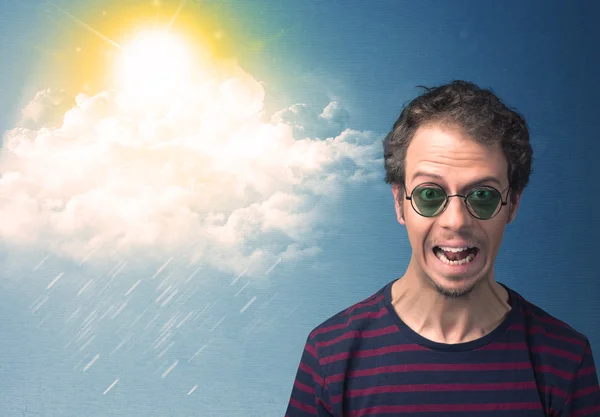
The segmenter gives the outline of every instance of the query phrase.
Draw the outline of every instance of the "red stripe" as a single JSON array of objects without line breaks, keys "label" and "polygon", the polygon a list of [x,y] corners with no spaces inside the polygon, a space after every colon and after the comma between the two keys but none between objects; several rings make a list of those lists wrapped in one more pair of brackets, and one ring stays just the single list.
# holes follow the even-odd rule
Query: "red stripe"
[{"label": "red stripe", "polygon": [[549,332],[544,329],[540,326],[534,326],[529,330],[529,334],[540,333],[547,337],[555,339],[582,346],[586,346],[586,342],[583,340],[575,338]]},{"label": "red stripe", "polygon": [[377,356],[394,353],[414,351],[425,351],[429,349],[416,344],[408,344],[406,345],[397,345],[374,349],[362,350],[355,352],[344,352],[337,354],[324,357],[321,361],[322,365],[350,358],[359,358]]},{"label": "red stripe", "polygon": [[470,384],[466,383],[446,384],[420,384],[400,385],[380,386],[364,389],[348,390],[348,397],[371,395],[386,393],[420,392],[437,391],[479,391],[502,390],[533,389],[537,388],[535,382],[529,382],[490,383],[476,383]]},{"label": "red stripe", "polygon": [[306,351],[312,355],[315,359],[318,359],[316,350],[311,344],[307,343],[306,343],[305,347],[305,351]]},{"label": "red stripe", "polygon": [[387,314],[387,310],[384,306],[383,308],[376,312],[367,312],[355,315],[350,317],[346,322],[325,327],[317,329],[313,331],[311,336],[315,336],[322,333],[326,333],[337,330],[345,328],[352,322],[356,320],[365,319],[378,319],[382,317]]},{"label": "red stripe", "polygon": [[592,393],[594,393],[600,390],[598,386],[599,385],[592,385],[592,386],[582,389],[580,389],[571,394],[571,398],[576,398],[588,395]]},{"label": "red stripe", "polygon": [[561,396],[559,397],[563,398],[567,398],[568,394],[567,392],[559,388],[552,386],[546,385],[544,386],[540,386],[541,390],[548,394]]},{"label": "red stripe", "polygon": [[322,405],[330,414],[333,414],[333,409],[331,405],[324,402],[321,398],[317,398],[317,403]]},{"label": "red stripe", "polygon": [[[561,335],[546,331],[545,329],[540,326],[533,326],[528,329],[528,334],[532,335],[537,333],[542,334],[547,337],[573,344],[584,346],[586,345],[585,341],[571,337]],[[509,327],[509,331],[525,331],[525,326],[521,324],[514,324]]]},{"label": "red stripe", "polygon": [[343,334],[335,338],[328,341],[317,342],[316,344],[317,348],[329,346],[344,340],[352,338],[367,338],[381,336],[400,331],[396,325],[391,325],[384,328],[379,329],[375,330],[365,331],[350,331]]},{"label": "red stripe", "polygon": [[574,376],[573,372],[564,371],[556,368],[549,365],[543,365],[535,367],[535,372],[542,373],[550,373],[560,377],[564,379],[571,380]]},{"label": "red stripe", "polygon": [[521,403],[500,403],[478,404],[434,404],[412,405],[382,406],[371,407],[349,412],[349,416],[353,417],[357,417],[374,414],[385,413],[436,412],[454,412],[477,411],[512,410],[530,410],[541,409],[540,402],[533,402],[525,403]]},{"label": "red stripe", "polygon": [[298,409],[312,414],[316,416],[316,408],[312,406],[305,404],[301,403],[297,400],[295,398],[291,398],[290,401],[290,405],[291,405]]},{"label": "red stripe", "polygon": [[310,394],[313,395],[315,394],[314,388],[302,383],[297,380],[294,382],[294,386],[300,390]]},{"label": "red stripe", "polygon": [[526,343],[491,343],[487,345],[486,345],[478,350],[524,350],[528,349]]},{"label": "red stripe", "polygon": [[324,386],[324,382],[322,378],[317,374],[314,372],[312,368],[311,368],[303,362],[301,362],[299,366],[299,369],[308,374],[312,376],[316,383],[317,383],[322,386]]},{"label": "red stripe", "polygon": [[[372,297],[347,309],[342,315],[347,315],[351,313],[353,311],[358,308],[369,306],[376,304],[384,298],[384,294],[383,296],[382,294],[378,296],[375,293]],[[371,298],[374,297],[376,298]]]},{"label": "red stripe", "polygon": [[559,349],[548,346],[539,346],[531,347],[531,351],[537,353],[547,353],[567,359],[575,361],[580,362],[582,358],[580,355],[575,354]]},{"label": "red stripe", "polygon": [[[526,389],[537,389],[536,383],[533,381],[529,382],[492,383],[466,384],[418,384],[406,385],[380,386],[364,389],[349,390],[346,395],[349,397],[364,396],[369,395],[387,393],[414,392],[452,391],[484,391],[493,390]],[[341,395],[331,397],[332,403],[337,403],[343,400]],[[563,397],[567,397],[565,392]]]},{"label": "red stripe", "polygon": [[600,411],[600,405],[595,405],[576,411],[572,412],[569,417],[573,417],[586,416]]},{"label": "red stripe", "polygon": [[585,376],[583,375],[591,374],[596,372],[596,370],[594,366],[588,366],[588,367],[580,369],[580,370],[578,373],[578,377]]},{"label": "red stripe", "polygon": [[546,323],[560,327],[571,330],[570,326],[569,326],[565,323],[552,317],[546,316],[537,315],[534,313],[530,314],[533,316],[538,320],[542,322]]},{"label": "red stripe", "polygon": [[[560,327],[573,331],[573,329],[565,323],[551,316],[541,315],[535,312],[528,306],[524,304],[522,309],[526,315],[531,316],[540,321],[546,323]],[[526,300],[526,304],[529,304]]]},{"label": "red stripe", "polygon": [[526,369],[531,366],[529,362],[510,362],[506,363],[467,364],[410,364],[387,366],[352,371],[348,373],[335,374],[328,377],[328,382],[338,382],[343,380],[348,377],[357,377],[378,375],[385,373],[408,372],[425,372],[429,371],[438,372],[469,371],[515,370]]},{"label": "red stripe", "polygon": [[[580,355],[565,351],[561,349],[551,347],[541,345],[543,346],[536,346],[531,348],[531,351],[537,353],[547,353],[564,358],[578,362],[582,361]],[[528,346],[524,343],[493,343],[480,348],[480,350],[526,350]]]},{"label": "red stripe", "polygon": [[341,395],[334,395],[336,396],[331,396],[331,400],[332,404],[336,404],[341,402],[343,396]]}]

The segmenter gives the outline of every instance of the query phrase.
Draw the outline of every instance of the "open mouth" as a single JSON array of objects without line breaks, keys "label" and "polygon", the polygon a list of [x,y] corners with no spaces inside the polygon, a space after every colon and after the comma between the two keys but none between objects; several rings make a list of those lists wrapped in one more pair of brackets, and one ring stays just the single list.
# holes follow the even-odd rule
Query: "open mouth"
[{"label": "open mouth", "polygon": [[436,246],[432,249],[435,255],[442,262],[452,266],[463,265],[467,264],[473,261],[479,252],[479,250],[477,247],[473,247],[453,248]]}]

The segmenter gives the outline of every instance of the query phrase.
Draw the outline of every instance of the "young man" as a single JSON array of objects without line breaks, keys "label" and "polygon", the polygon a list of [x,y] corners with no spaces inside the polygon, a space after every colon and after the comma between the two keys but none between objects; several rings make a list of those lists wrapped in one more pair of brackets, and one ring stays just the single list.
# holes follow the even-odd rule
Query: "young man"
[{"label": "young man", "polygon": [[506,225],[514,219],[522,193],[530,178],[532,153],[527,126],[522,117],[507,108],[492,92],[463,81],[455,82],[428,90],[405,108],[384,142],[386,181],[391,184],[398,221],[407,228],[413,254],[405,274],[365,300],[334,316],[314,329],[308,337],[286,413],[287,417],[317,416],[321,417],[398,416],[440,417],[456,416],[557,417],[600,416],[600,389],[590,345],[586,337],[527,301],[514,291],[494,279],[494,264]]}]

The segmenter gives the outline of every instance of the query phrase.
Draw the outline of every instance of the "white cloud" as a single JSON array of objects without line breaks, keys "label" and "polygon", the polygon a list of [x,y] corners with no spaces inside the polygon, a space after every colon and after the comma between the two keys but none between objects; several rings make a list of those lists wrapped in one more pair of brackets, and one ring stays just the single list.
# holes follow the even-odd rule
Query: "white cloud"
[{"label": "white cloud", "polygon": [[282,122],[291,125],[294,137],[299,138],[327,138],[336,136],[347,127],[350,117],[346,109],[337,101],[332,101],[321,111],[311,106],[304,104],[296,104],[286,109],[280,111],[274,114],[271,119],[273,123],[278,123]]},{"label": "white cloud", "polygon": [[21,126],[29,129],[37,129],[43,127],[57,127],[61,124],[64,113],[74,104],[72,98],[67,95],[64,91],[49,89],[38,91],[35,98],[21,111],[22,117],[20,123]]},{"label": "white cloud", "polygon": [[324,223],[322,199],[332,199],[345,184],[379,176],[380,141],[373,134],[347,129],[348,115],[339,102],[332,102],[319,112],[306,105],[297,105],[277,113],[267,123],[261,114],[264,97],[263,85],[239,68],[213,67],[203,72],[204,78],[169,100],[145,101],[125,91],[107,91],[91,96],[81,94],[71,101],[62,93],[48,90],[40,92],[24,110],[22,121],[5,135],[0,157],[0,240],[11,245],[46,250],[78,260],[86,258],[107,259],[117,253],[122,257],[166,256],[170,254],[183,254],[193,260],[201,259],[217,268],[239,272],[249,267],[257,272],[269,267],[278,259],[298,259],[318,253],[319,230]]}]

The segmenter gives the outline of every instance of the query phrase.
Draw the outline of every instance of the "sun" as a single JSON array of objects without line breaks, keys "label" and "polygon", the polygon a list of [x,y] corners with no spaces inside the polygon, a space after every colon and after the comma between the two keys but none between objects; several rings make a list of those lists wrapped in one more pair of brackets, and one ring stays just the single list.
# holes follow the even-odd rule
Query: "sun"
[{"label": "sun", "polygon": [[158,31],[139,32],[130,42],[124,44],[121,57],[117,66],[117,73],[121,88],[139,98],[146,99],[163,99],[182,91],[190,83],[194,64],[193,53],[191,48],[182,37],[170,33],[164,30]]}]

